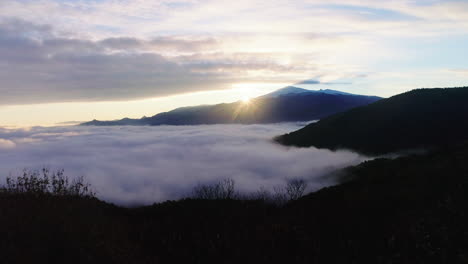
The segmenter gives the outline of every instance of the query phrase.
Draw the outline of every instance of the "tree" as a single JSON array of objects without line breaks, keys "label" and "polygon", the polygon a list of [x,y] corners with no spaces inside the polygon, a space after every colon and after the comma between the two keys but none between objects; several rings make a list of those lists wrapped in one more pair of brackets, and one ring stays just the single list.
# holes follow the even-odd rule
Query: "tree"
[{"label": "tree", "polygon": [[289,179],[285,188],[286,193],[290,201],[291,200],[296,200],[303,196],[304,192],[307,187],[307,183],[305,180],[301,179],[291,179],[290,181]]},{"label": "tree", "polygon": [[197,185],[193,190],[193,198],[200,199],[208,199],[212,200],[221,199],[232,199],[236,197],[234,186],[235,188],[235,180],[228,178],[213,184]]}]

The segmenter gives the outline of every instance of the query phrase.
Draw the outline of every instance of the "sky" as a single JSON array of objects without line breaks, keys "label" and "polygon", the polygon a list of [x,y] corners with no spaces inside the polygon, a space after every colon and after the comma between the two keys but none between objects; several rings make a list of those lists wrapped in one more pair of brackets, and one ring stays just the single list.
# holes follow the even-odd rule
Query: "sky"
[{"label": "sky", "polygon": [[271,137],[303,127],[304,123],[282,123],[265,125],[214,125],[192,126],[168,126],[86,127],[80,126],[23,128],[17,129],[0,129],[0,182],[4,182],[7,175],[14,177],[22,174],[23,170],[37,170],[46,167],[53,171],[64,168],[65,175],[71,179],[82,175],[97,193],[97,197],[103,200],[127,206],[145,205],[168,200],[178,199],[192,195],[193,188],[200,184],[210,184],[225,179],[235,180],[235,190],[245,194],[252,194],[262,189],[273,193],[276,188],[284,187],[289,179],[304,179],[308,184],[308,192],[338,183],[334,171],[351,165],[355,165],[370,158],[348,151],[334,151],[311,148],[288,148],[271,142]]},{"label": "sky", "polygon": [[137,118],[183,106],[237,101],[246,97],[254,97],[293,84],[307,80],[314,80],[303,87],[310,89],[328,88],[354,93],[387,97],[416,88],[431,87],[451,87],[468,85],[468,1],[402,0],[386,1],[364,0],[265,0],[151,0],[0,0],[0,126],[7,127],[66,124],[78,121],[119,119],[125,117]]}]

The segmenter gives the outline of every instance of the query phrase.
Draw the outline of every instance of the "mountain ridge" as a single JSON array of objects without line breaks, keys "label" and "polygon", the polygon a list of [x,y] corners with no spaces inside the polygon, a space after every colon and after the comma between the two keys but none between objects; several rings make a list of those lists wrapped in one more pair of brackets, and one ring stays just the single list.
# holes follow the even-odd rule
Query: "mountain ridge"
[{"label": "mountain ridge", "polygon": [[449,88],[417,89],[390,97],[368,105],[359,107],[333,115],[293,132],[277,137],[276,141],[282,144],[292,146],[326,148],[334,150],[339,149],[348,149],[371,155],[388,153],[407,149],[426,148],[448,144],[455,141],[468,140],[468,106],[466,102],[468,98],[468,87],[459,87],[457,88]]},{"label": "mountain ridge", "polygon": [[351,108],[372,103],[382,98],[374,96],[353,95],[328,89],[316,91],[304,89],[292,86],[288,86],[271,93],[251,99],[248,103],[240,101],[232,103],[224,103],[212,105],[190,106],[173,109],[171,111],[159,113],[151,117],[145,117],[138,119],[124,118],[119,120],[107,121],[101,121],[95,120],[83,123],[81,125],[109,126],[130,125],[189,125],[212,124],[224,124],[239,123],[243,124],[264,123],[271,123],[293,121],[307,121],[319,119],[335,113],[347,110]]}]

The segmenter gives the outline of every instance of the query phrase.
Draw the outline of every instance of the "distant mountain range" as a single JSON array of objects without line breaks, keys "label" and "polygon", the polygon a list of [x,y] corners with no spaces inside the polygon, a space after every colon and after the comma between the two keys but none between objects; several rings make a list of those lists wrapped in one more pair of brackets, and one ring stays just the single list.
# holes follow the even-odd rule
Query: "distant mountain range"
[{"label": "distant mountain range", "polygon": [[242,124],[265,123],[271,123],[291,121],[305,121],[321,119],[327,116],[356,107],[366,105],[378,101],[381,97],[357,95],[327,89],[314,91],[300,88],[292,86],[288,86],[266,95],[252,99],[247,102],[240,101],[232,103],[177,108],[171,111],[157,114],[151,117],[144,117],[140,119],[135,119],[125,118],[120,120],[108,121],[102,121],[94,120],[80,125],[110,126],[131,125],[189,125],[212,124],[221,124],[238,123]]},{"label": "distant mountain range", "polygon": [[373,104],[356,108],[330,116],[294,132],[276,138],[277,141],[285,145],[305,147],[313,146],[318,148],[339,149],[349,149],[368,154],[382,154],[407,149],[413,149],[437,147],[468,141],[468,87],[456,88],[418,89],[381,100]]}]

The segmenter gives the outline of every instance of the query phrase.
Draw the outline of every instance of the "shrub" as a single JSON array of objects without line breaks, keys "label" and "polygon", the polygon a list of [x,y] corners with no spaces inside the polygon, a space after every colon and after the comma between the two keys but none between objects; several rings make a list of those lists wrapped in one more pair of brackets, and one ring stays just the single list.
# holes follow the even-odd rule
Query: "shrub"
[{"label": "shrub", "polygon": [[302,179],[291,179],[287,181],[286,185],[275,186],[272,192],[264,187],[260,187],[256,192],[242,195],[235,191],[235,182],[231,179],[227,179],[211,184],[200,184],[193,188],[191,197],[197,199],[215,200],[224,199],[256,200],[267,203],[279,205],[281,206],[292,200],[296,200],[303,196],[307,186],[307,182]]},{"label": "shrub", "polygon": [[272,200],[272,195],[270,191],[264,187],[262,185],[257,191],[246,198],[247,199],[264,201],[265,202],[271,202]]},{"label": "shrub", "polygon": [[270,199],[273,202],[278,205],[283,205],[292,200],[296,200],[303,196],[305,191],[307,187],[307,183],[305,180],[301,179],[292,179],[288,180],[285,186],[275,186],[273,189],[273,193]]},{"label": "shrub", "polygon": [[95,197],[95,192],[91,189],[91,185],[85,182],[83,177],[78,177],[71,180],[65,175],[63,169],[54,171],[50,171],[47,167],[40,170],[23,170],[22,175],[14,177],[10,176],[6,178],[6,184],[0,188],[3,192],[19,194],[34,194],[38,195],[42,194],[46,194],[58,196],[70,196],[91,197]]}]

